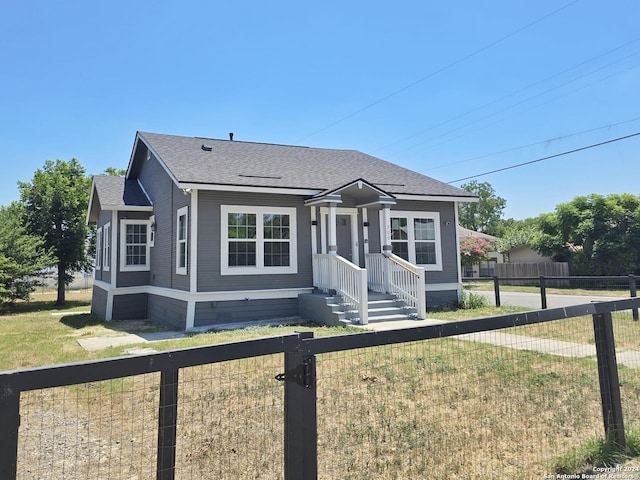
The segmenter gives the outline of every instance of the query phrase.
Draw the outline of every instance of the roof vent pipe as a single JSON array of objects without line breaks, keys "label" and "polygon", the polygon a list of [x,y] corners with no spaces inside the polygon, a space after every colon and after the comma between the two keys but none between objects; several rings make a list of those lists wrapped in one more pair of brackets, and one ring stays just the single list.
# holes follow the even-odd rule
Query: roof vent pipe
[{"label": "roof vent pipe", "polygon": [[232,141],[233,141],[233,138],[234,134],[235,133],[231,132],[229,134],[229,140]]}]

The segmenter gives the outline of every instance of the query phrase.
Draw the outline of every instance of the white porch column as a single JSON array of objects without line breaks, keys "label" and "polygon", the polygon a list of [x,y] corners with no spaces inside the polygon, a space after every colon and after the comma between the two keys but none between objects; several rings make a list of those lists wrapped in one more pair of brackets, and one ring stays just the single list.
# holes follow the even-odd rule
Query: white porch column
[{"label": "white porch column", "polygon": [[[382,219],[380,227],[383,233],[382,255],[388,255],[392,253],[391,236],[391,220],[390,205],[383,205],[382,214]],[[386,294],[391,291],[391,275],[389,261],[383,261],[383,283]]]},{"label": "white porch column", "polygon": [[311,246],[313,255],[319,253],[317,247],[317,214],[315,206],[310,206],[311,230]]},{"label": "white porch column", "polygon": [[391,253],[392,248],[391,243],[391,220],[390,205],[383,205],[382,214],[382,224],[380,227],[383,232],[383,238],[382,253]]},{"label": "white porch column", "polygon": [[337,204],[333,202],[329,203],[327,232],[328,234],[328,253],[333,255],[337,255],[337,243],[336,224],[337,220],[336,216],[337,208]]}]

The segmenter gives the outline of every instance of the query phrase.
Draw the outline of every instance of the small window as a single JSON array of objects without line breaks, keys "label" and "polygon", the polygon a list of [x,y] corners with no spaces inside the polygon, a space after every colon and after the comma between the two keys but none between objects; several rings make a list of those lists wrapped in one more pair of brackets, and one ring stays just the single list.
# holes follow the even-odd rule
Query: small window
[{"label": "small window", "polygon": [[110,221],[104,225],[103,230],[103,238],[102,236],[103,244],[103,258],[102,256],[103,270],[106,271],[110,271],[111,249],[111,228]]},{"label": "small window", "polygon": [[176,273],[178,274],[187,275],[188,250],[188,245],[187,241],[188,237],[188,207],[182,207],[177,212],[176,241]]},{"label": "small window", "polygon": [[150,246],[149,236],[150,230],[150,223],[148,220],[144,221],[134,220],[122,220],[121,225],[121,271],[142,271],[149,270],[150,264],[149,260],[150,254],[149,248]]},{"label": "small window", "polygon": [[495,259],[491,259],[487,261],[481,261],[479,265],[479,273],[480,277],[493,277],[495,274],[495,267],[496,263],[497,263]]},{"label": "small window", "polygon": [[95,269],[97,270],[101,269],[102,265],[102,226],[96,230],[96,234],[95,257]]}]

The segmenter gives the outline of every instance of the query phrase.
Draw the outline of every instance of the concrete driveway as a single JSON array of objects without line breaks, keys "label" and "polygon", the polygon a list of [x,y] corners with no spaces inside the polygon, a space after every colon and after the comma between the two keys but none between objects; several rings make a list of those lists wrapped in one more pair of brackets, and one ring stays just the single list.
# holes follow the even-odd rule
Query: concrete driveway
[{"label": "concrete driveway", "polygon": [[[547,294],[547,308],[557,308],[591,303],[595,302],[619,300],[622,297],[593,296],[581,295]],[[542,308],[542,304],[541,297],[539,293],[516,292],[500,291],[501,305],[510,305],[536,309]],[[472,290],[473,293],[484,295],[489,300],[491,305],[495,305],[495,296],[493,291]]]}]

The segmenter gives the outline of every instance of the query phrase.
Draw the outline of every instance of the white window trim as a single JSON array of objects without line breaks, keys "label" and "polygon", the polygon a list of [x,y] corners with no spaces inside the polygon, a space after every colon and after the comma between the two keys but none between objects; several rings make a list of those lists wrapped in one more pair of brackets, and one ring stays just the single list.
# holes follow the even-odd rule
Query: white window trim
[{"label": "white window trim", "polygon": [[[443,271],[442,258],[441,229],[440,220],[440,212],[401,211],[391,210],[389,216],[391,218],[407,218],[407,225],[412,227],[407,229],[409,248],[409,262],[415,265],[422,267],[427,271]],[[415,234],[413,226],[414,219],[433,219],[435,226],[435,244],[436,264],[417,264],[415,250]],[[384,245],[384,233],[381,228],[381,241]],[[382,226],[382,212],[380,212],[380,223]],[[391,226],[392,225],[386,225],[390,232]]]},{"label": "white window trim", "polygon": [[[297,237],[296,208],[290,207],[261,207],[251,206],[221,205],[221,275],[296,274],[297,270]],[[239,213],[256,214],[257,218],[256,261],[257,266],[253,267],[230,267],[228,264],[229,244],[229,240],[227,236],[228,230],[228,213]],[[283,214],[289,216],[290,225],[290,265],[285,267],[264,267],[264,243],[262,223],[262,216],[265,214]]]},{"label": "white window trim", "polygon": [[[189,248],[188,249],[189,232],[188,225],[189,227],[188,205],[177,210],[176,221],[176,241],[175,245],[176,249],[176,274],[182,275],[186,275],[188,270]],[[185,264],[182,268],[180,265],[180,244],[184,242],[185,248]],[[182,241],[179,236],[180,234],[180,219],[183,215],[185,218],[185,237]]]},{"label": "white window trim", "polygon": [[96,229],[96,239],[95,270],[100,270],[102,266],[102,262],[101,261],[103,253],[102,250],[102,227]]},{"label": "white window trim", "polygon": [[110,271],[111,257],[111,222],[107,222],[103,227],[103,232],[102,239],[103,237],[103,242],[102,249],[103,247],[102,263],[102,267],[103,271]]},{"label": "white window trim", "polygon": [[[150,271],[150,221],[141,219],[124,219],[120,221],[120,271],[126,272],[141,271]],[[146,257],[146,263],[143,265],[126,265],[126,226],[132,224],[136,225],[143,224],[147,225]]]}]

